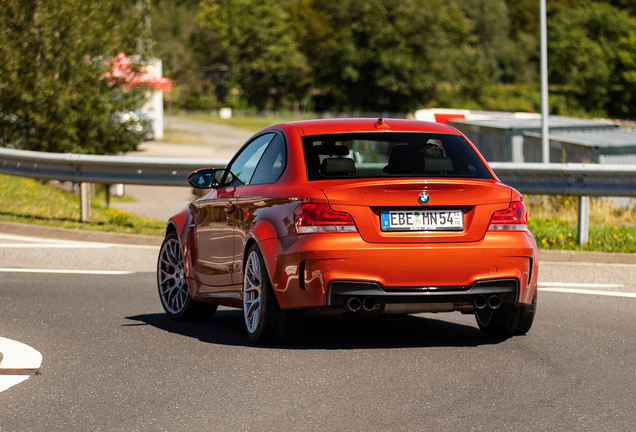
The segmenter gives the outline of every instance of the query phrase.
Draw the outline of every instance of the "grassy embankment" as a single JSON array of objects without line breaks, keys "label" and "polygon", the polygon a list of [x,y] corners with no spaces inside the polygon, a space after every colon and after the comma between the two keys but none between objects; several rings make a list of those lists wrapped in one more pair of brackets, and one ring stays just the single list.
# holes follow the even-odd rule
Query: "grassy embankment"
[{"label": "grassy embankment", "polygon": [[589,240],[587,244],[577,245],[577,213],[578,205],[575,197],[536,197],[528,204],[529,226],[540,248],[548,249],[614,252],[636,252],[636,202],[632,201],[628,207],[617,207],[608,198],[590,198],[590,223]]},{"label": "grassy embankment", "polygon": [[48,182],[0,174],[0,221],[36,224],[37,225],[126,233],[154,235],[162,235],[165,231],[165,222],[147,217],[143,217],[124,212],[115,208],[102,206],[97,203],[106,201],[103,191],[91,200],[91,222],[80,222],[80,206],[79,197],[75,195],[51,186]]},{"label": "grassy embankment", "polygon": [[242,116],[233,116],[228,119],[222,119],[217,115],[204,112],[190,112],[185,114],[177,114],[177,116],[182,116],[186,118],[194,120],[226,125],[232,127],[252,132],[256,132],[272,124],[277,123],[317,118],[315,114],[306,114],[301,116],[297,116],[292,113],[278,114],[271,116],[248,115]]},{"label": "grassy embankment", "polygon": [[[273,117],[261,116],[235,116],[229,119],[222,119],[216,115],[202,112],[195,112],[184,114],[178,114],[178,116],[193,120],[224,125],[254,133],[272,124],[282,122],[287,122],[300,119],[291,114],[287,115],[278,115]],[[179,144],[200,144],[204,141],[201,133],[189,130],[166,127],[164,130],[164,136],[163,141]]]}]

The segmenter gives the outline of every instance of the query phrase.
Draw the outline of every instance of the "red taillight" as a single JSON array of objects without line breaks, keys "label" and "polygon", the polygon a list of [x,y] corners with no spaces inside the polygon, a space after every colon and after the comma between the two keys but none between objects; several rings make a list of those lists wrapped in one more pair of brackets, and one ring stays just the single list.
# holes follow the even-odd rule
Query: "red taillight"
[{"label": "red taillight", "polygon": [[357,232],[357,229],[351,216],[346,213],[333,211],[328,204],[310,204],[309,203],[299,205],[294,212],[296,232],[300,234],[322,232]]},{"label": "red taillight", "polygon": [[495,212],[491,219],[490,223],[489,230],[527,230],[527,214],[525,204],[521,201],[516,201],[511,203],[508,209],[506,210]]}]

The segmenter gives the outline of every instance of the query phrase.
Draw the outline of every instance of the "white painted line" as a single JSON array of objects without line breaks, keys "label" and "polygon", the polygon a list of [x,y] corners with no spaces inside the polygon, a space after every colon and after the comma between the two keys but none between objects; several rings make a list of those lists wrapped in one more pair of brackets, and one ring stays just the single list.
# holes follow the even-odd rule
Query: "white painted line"
[{"label": "white painted line", "polygon": [[537,285],[539,287],[551,287],[574,288],[623,288],[624,285],[620,284],[603,284],[581,283],[573,283],[551,282],[538,282]]},{"label": "white painted line", "polygon": [[135,272],[129,271],[117,271],[95,270],[77,270],[55,269],[37,269],[15,268],[0,268],[0,272],[17,273],[41,273],[64,274],[77,274],[100,275],[125,275],[132,274]]},{"label": "white painted line", "polygon": [[548,261],[543,261],[539,260],[539,265],[546,265],[569,266],[581,266],[588,267],[592,266],[597,267],[617,267],[632,268],[636,268],[636,264],[607,263],[578,262],[570,262]]},{"label": "white painted line", "polygon": [[22,382],[28,379],[30,377],[27,375],[0,375],[0,392],[1,392]]},{"label": "white painted line", "polygon": [[0,243],[0,248],[28,248],[49,249],[53,248],[58,249],[104,249],[114,247],[108,244],[83,243],[62,243],[58,244],[42,243]]},{"label": "white painted line", "polygon": [[21,241],[39,242],[46,243],[67,243],[70,241],[66,240],[52,239],[35,237],[27,236],[23,236],[8,234],[0,234],[0,239],[8,240]]},{"label": "white painted line", "polygon": [[537,288],[541,291],[554,292],[576,294],[582,294],[593,295],[606,296],[617,297],[632,298],[636,298],[636,293],[620,292],[605,291],[589,290],[576,289],[560,288]]},{"label": "white painted line", "polygon": [[[32,347],[10,339],[0,337],[0,351],[4,357],[0,363],[0,369],[30,369],[39,370],[42,360],[42,355]],[[0,392],[5,390],[28,379],[30,375],[0,375]]]},{"label": "white painted line", "polygon": [[7,234],[0,234],[0,239],[19,242],[22,243],[4,243],[0,244],[0,248],[38,247],[41,248],[127,248],[150,249],[154,249],[158,250],[160,246],[123,244],[93,242],[73,241],[26,236],[22,236]]}]

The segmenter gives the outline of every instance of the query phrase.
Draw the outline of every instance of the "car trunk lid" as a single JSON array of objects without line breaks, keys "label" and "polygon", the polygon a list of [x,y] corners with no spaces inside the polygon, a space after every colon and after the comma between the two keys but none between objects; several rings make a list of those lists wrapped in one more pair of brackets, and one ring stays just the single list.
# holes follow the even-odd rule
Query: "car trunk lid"
[{"label": "car trunk lid", "polygon": [[[493,213],[508,208],[511,198],[511,188],[495,180],[456,179],[449,179],[377,180],[361,181],[353,185],[345,181],[332,181],[316,182],[314,185],[323,191],[333,210],[349,213],[353,218],[361,236],[366,241],[372,243],[414,243],[475,242],[483,238],[487,230]],[[461,226],[457,226],[458,218],[462,219]],[[447,219],[454,218],[455,223],[448,222]],[[425,192],[423,199],[417,199]],[[392,219],[391,223],[387,222],[387,217]],[[401,226],[387,226],[394,223]],[[411,224],[403,224],[408,219]]]}]

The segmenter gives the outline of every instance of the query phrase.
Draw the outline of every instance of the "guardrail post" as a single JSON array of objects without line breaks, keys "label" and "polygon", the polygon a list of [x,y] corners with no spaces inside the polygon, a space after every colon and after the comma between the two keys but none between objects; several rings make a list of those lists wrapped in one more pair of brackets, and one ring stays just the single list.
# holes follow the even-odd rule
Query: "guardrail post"
[{"label": "guardrail post", "polygon": [[90,211],[91,189],[91,184],[83,181],[80,185],[80,196],[81,218],[81,222],[86,222],[90,221]]},{"label": "guardrail post", "polygon": [[590,204],[590,200],[589,196],[579,196],[578,214],[577,235],[579,246],[587,243],[589,239],[589,224]]},{"label": "guardrail post", "polygon": [[106,203],[105,204],[106,208],[109,208],[110,204],[110,190],[111,186],[110,184],[106,184],[104,185],[105,189],[105,199]]}]

